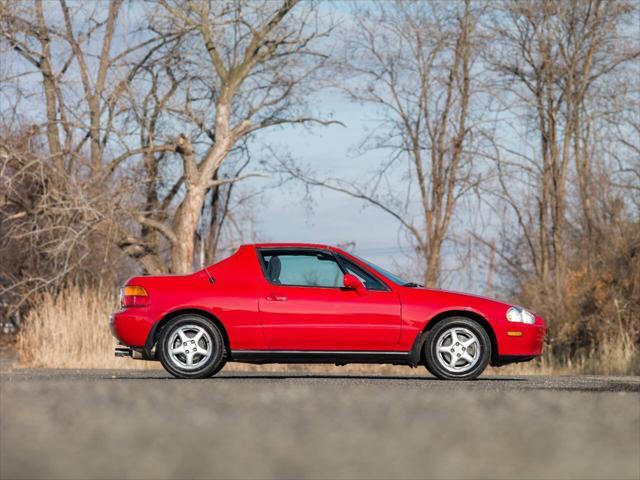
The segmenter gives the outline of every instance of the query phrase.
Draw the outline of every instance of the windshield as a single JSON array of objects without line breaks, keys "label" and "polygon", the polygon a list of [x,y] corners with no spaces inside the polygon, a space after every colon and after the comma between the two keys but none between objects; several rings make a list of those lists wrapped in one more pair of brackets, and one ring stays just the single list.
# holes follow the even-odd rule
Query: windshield
[{"label": "windshield", "polygon": [[395,283],[399,285],[403,285],[412,284],[412,282],[407,281],[388,271],[370,262],[359,257],[355,257],[361,261],[377,272]]}]

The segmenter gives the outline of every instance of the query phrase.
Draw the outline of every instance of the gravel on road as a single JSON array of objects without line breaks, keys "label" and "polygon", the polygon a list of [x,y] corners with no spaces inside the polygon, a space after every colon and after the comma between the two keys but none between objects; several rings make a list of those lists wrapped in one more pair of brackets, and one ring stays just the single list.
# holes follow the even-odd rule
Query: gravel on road
[{"label": "gravel on road", "polygon": [[640,479],[640,377],[483,377],[473,382],[443,382],[430,377],[349,375],[225,373],[208,380],[175,380],[158,371],[55,370],[11,370],[0,373],[0,478],[371,478],[609,478]]}]

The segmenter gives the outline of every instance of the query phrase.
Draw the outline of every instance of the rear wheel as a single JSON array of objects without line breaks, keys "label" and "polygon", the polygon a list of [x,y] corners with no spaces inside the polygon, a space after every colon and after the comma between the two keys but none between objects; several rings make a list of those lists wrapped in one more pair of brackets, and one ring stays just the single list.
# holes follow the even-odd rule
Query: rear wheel
[{"label": "rear wheel", "polygon": [[469,380],[477,378],[486,368],[491,358],[491,341],[486,331],[478,322],[464,317],[452,317],[439,322],[428,334],[425,343],[425,351],[426,367],[432,374],[441,379]]},{"label": "rear wheel", "polygon": [[205,378],[214,374],[222,368],[224,345],[223,338],[217,326],[207,319],[201,316],[188,314],[177,317],[169,322],[163,330],[158,341],[159,358],[164,368],[172,375],[179,378]]}]

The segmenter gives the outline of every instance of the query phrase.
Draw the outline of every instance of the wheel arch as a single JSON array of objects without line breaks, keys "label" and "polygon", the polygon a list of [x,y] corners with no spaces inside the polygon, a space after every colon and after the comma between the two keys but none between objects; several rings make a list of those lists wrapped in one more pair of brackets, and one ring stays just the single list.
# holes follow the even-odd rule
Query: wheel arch
[{"label": "wheel arch", "polygon": [[435,315],[427,322],[422,332],[418,337],[418,347],[417,352],[419,353],[421,362],[425,361],[423,344],[429,331],[441,322],[449,318],[456,317],[464,317],[478,322],[488,335],[491,343],[491,357],[490,364],[493,365],[498,360],[498,349],[497,340],[494,329],[484,316],[474,311],[466,310],[446,310]]},{"label": "wheel arch", "polygon": [[225,350],[224,356],[228,355],[230,351],[230,343],[227,331],[223,323],[214,315],[208,311],[196,308],[183,308],[168,313],[160,320],[154,324],[148,335],[144,348],[146,353],[149,358],[155,358],[155,353],[153,349],[156,344],[161,332],[168,322],[177,317],[182,315],[189,314],[198,315],[206,318],[216,325],[222,334]]}]

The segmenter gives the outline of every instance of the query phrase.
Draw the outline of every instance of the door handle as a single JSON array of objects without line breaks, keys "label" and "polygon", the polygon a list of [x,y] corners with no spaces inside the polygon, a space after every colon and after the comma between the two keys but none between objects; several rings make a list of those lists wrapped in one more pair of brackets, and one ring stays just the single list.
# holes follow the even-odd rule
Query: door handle
[{"label": "door handle", "polygon": [[280,296],[271,294],[266,297],[266,300],[271,301],[286,301],[288,297],[284,296]]}]

